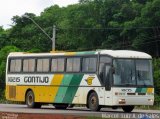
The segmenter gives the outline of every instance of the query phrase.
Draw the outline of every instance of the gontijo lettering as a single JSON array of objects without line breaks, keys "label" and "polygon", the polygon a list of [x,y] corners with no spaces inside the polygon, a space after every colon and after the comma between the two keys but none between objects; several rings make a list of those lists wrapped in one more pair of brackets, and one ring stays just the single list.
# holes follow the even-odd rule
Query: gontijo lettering
[{"label": "gontijo lettering", "polygon": [[45,76],[47,77],[34,76],[25,76],[24,78],[24,82],[27,83],[48,83],[49,81],[49,77]]}]

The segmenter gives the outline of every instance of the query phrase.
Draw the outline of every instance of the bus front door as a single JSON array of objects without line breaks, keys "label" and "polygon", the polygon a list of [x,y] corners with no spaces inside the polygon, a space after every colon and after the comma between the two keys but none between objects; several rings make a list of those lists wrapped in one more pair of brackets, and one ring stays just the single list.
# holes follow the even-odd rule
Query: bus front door
[{"label": "bus front door", "polygon": [[112,71],[113,73],[111,65],[105,65],[104,70],[104,76],[105,90],[105,97],[104,95],[105,99],[105,105],[112,105],[112,93],[111,89],[112,83]]}]

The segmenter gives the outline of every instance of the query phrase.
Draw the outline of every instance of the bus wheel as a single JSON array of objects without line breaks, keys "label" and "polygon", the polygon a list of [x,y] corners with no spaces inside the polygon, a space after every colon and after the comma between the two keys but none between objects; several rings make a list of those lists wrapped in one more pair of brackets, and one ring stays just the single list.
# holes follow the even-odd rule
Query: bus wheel
[{"label": "bus wheel", "polygon": [[35,103],[35,99],[33,91],[31,91],[31,90],[27,92],[26,99],[26,103],[29,108],[40,108],[41,106],[41,104],[39,103]]},{"label": "bus wheel", "polygon": [[88,107],[93,111],[98,111],[102,108],[99,106],[99,102],[97,94],[94,92],[93,92],[89,95],[88,102]]},{"label": "bus wheel", "polygon": [[68,106],[68,104],[58,104],[54,105],[56,109],[66,109]]},{"label": "bus wheel", "polygon": [[35,107],[33,108],[41,108],[42,104],[40,103],[35,103]]},{"label": "bus wheel", "polygon": [[123,111],[128,113],[132,112],[132,111],[134,108],[134,106],[122,106]]},{"label": "bus wheel", "polygon": [[67,107],[72,108],[76,105],[72,104],[71,104]]}]

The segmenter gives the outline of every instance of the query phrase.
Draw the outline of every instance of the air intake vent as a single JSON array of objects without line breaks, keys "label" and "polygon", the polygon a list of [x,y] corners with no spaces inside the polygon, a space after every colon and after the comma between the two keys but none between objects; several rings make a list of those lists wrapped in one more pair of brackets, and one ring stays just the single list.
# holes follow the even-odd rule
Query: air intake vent
[{"label": "air intake vent", "polygon": [[16,98],[16,86],[9,86],[9,98]]}]

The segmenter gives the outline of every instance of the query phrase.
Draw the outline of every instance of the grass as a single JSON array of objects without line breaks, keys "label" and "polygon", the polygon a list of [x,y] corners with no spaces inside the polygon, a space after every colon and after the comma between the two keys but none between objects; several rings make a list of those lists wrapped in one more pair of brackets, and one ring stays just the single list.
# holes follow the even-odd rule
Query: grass
[{"label": "grass", "polygon": [[149,110],[160,110],[160,105],[154,105],[152,106],[136,106],[136,109],[140,109]]}]

